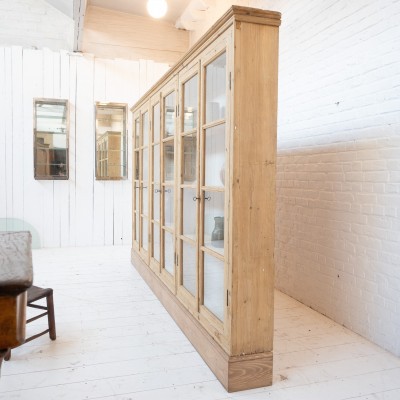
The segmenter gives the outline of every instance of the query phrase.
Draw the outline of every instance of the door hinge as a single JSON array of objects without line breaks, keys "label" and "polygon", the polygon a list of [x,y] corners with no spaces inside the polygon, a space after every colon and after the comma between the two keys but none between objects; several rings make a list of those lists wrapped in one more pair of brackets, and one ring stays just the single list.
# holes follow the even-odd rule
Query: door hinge
[{"label": "door hinge", "polygon": [[231,75],[232,75],[230,71],[229,76],[229,90],[231,90]]},{"label": "door hinge", "polygon": [[226,306],[229,307],[229,290],[227,290],[226,293]]}]

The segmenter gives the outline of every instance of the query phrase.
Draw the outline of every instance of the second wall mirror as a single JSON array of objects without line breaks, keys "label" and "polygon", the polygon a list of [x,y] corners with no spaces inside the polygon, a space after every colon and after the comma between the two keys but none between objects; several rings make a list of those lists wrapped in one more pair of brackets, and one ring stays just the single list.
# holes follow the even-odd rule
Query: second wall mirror
[{"label": "second wall mirror", "polygon": [[118,180],[127,178],[127,142],[126,125],[127,105],[119,103],[104,103],[96,102],[96,134],[96,180]]}]

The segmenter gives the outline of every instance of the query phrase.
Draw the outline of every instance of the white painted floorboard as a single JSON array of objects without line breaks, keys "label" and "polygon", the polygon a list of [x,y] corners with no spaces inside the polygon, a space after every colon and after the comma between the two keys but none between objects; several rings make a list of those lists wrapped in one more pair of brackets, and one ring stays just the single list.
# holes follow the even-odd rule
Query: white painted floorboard
[{"label": "white painted floorboard", "polygon": [[[47,335],[13,350],[11,361],[3,363],[0,391],[0,400],[108,399],[125,400],[228,400],[400,400],[400,359],[281,293],[276,291],[274,362],[274,386],[231,394],[226,392],[135,270],[130,263],[130,249],[126,247],[101,247],[97,248],[70,248],[33,250],[35,285],[53,287],[56,314],[57,340],[52,342]],[[41,328],[37,325],[28,328]]]}]

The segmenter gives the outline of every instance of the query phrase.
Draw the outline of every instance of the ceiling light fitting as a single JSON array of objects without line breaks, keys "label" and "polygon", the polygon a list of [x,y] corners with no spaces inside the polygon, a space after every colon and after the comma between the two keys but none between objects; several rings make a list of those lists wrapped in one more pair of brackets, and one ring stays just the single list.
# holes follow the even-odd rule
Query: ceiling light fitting
[{"label": "ceiling light fitting", "polygon": [[164,17],[166,13],[168,8],[167,3],[165,0],[148,0],[147,5],[147,9],[151,17],[156,18],[160,18]]}]

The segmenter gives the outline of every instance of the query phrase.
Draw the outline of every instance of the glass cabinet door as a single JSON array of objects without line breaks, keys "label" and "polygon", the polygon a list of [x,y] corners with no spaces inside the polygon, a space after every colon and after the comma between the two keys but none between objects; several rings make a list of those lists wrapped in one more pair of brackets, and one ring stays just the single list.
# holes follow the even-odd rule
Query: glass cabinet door
[{"label": "glass cabinet door", "polygon": [[226,302],[225,287],[225,237],[227,230],[225,226],[226,206],[225,180],[226,152],[226,121],[227,85],[226,52],[223,50],[204,63],[202,70],[203,76],[203,104],[204,108],[201,141],[201,194],[201,244],[200,248],[201,278],[202,286],[200,296],[200,304],[215,317],[222,322],[224,321],[224,311]]},{"label": "glass cabinet door", "polygon": [[[158,266],[160,265],[161,247],[160,235],[161,231],[160,218],[161,196],[161,166],[160,151],[161,143],[160,145],[161,127],[161,110],[159,98],[156,98],[151,106],[152,118],[152,168],[151,189],[152,195],[151,226],[152,232],[151,236],[152,240],[151,256],[153,260],[155,260]],[[160,271],[158,267],[156,271]]]},{"label": "glass cabinet door", "polygon": [[133,187],[133,241],[136,246],[139,247],[139,239],[140,211],[140,144],[139,140],[140,136],[140,114],[138,114],[133,116],[134,122],[134,140],[133,147],[134,147],[133,162],[134,166]]},{"label": "glass cabinet door", "polygon": [[175,150],[176,140],[175,138],[176,130],[177,97],[175,83],[171,83],[162,93],[161,106],[161,121],[162,119],[160,138],[160,148],[155,151],[160,152],[161,162],[160,180],[157,189],[160,190],[160,224],[161,228],[160,233],[160,250],[161,272],[165,279],[174,287],[175,271],[175,212],[174,201],[175,195],[174,191],[175,185]]},{"label": "glass cabinet door", "polygon": [[198,226],[197,222],[198,218],[199,197],[198,178],[198,157],[199,95],[199,68],[197,63],[179,75],[179,84],[181,96],[180,135],[180,164],[179,184],[180,196],[180,216],[179,245],[180,247],[178,293],[186,303],[193,304],[197,311],[198,287]]},{"label": "glass cabinet door", "polygon": [[140,250],[143,250],[147,254],[149,246],[149,138],[150,130],[149,111],[147,110],[141,114],[141,134],[140,139],[141,145],[140,149],[141,167],[139,175],[140,179],[140,187],[141,191],[140,206]]}]

